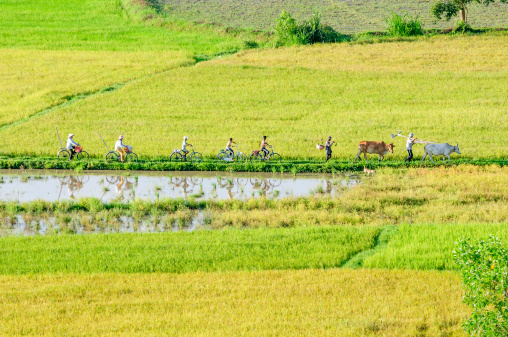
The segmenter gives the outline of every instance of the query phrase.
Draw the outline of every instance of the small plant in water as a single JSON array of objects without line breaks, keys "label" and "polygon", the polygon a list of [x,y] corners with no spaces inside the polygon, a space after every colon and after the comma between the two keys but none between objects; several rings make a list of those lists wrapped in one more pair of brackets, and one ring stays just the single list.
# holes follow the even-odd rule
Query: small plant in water
[{"label": "small plant in water", "polygon": [[227,179],[228,185],[231,186],[232,185],[232,181],[229,179]]},{"label": "small plant in water", "polygon": [[134,177],[135,179],[136,184],[138,181],[138,176],[137,175]]},{"label": "small plant in water", "polygon": [[104,192],[108,192],[109,190],[109,188],[107,187],[105,187],[103,188]]},{"label": "small plant in water", "polygon": [[28,177],[24,175],[23,174],[20,178],[21,182],[26,183],[28,181]]},{"label": "small plant in water", "polygon": [[274,194],[273,192],[274,197],[278,197],[280,193],[280,191],[278,190],[274,190]]},{"label": "small plant in water", "polygon": [[162,188],[159,186],[155,186],[155,191],[160,191]]},{"label": "small plant in water", "polygon": [[212,183],[212,186],[215,191],[216,188],[216,184],[214,183]]}]

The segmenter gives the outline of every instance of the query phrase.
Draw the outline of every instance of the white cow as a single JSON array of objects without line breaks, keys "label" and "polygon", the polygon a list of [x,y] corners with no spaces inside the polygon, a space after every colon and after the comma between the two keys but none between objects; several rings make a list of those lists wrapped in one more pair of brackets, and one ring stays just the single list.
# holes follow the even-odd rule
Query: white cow
[{"label": "white cow", "polygon": [[454,152],[461,154],[459,149],[458,142],[456,146],[453,146],[447,143],[443,143],[441,144],[427,144],[424,148],[425,152],[421,162],[423,163],[423,162],[427,155],[428,155],[433,164],[434,162],[432,158],[432,155],[438,156],[439,155],[443,155],[443,164],[445,161],[445,156],[448,157],[448,163],[450,159],[450,154]]}]

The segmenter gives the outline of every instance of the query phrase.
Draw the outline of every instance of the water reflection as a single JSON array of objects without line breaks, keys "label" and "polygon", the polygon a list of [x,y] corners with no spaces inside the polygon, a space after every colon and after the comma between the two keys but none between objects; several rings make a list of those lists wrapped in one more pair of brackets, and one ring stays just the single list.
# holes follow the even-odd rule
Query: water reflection
[{"label": "water reflection", "polygon": [[238,199],[242,200],[262,197],[271,198],[294,197],[314,195],[329,195],[337,197],[347,189],[352,188],[361,183],[359,177],[355,175],[300,175],[296,176],[285,174],[235,174],[219,175],[215,173],[162,173],[130,172],[126,174],[102,174],[98,172],[94,172],[75,174],[30,174],[26,172],[22,174],[5,173],[0,171],[0,200],[24,202],[38,200],[56,201],[89,197],[94,197],[106,201],[114,201],[127,202],[138,198],[153,200],[160,198],[192,198],[205,200],[214,199]]}]

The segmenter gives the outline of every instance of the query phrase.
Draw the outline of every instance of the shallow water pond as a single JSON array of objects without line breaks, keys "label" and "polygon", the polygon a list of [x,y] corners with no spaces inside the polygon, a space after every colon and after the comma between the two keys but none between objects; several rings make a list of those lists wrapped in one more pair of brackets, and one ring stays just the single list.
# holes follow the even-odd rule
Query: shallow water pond
[{"label": "shallow water pond", "polygon": [[292,174],[201,172],[120,172],[116,173],[96,171],[83,172],[55,171],[26,171],[0,170],[0,201],[10,201],[27,202],[37,200],[56,201],[91,197],[98,198],[104,201],[119,201],[128,202],[137,198],[151,200],[159,198],[194,198],[202,200],[215,199],[244,199],[263,197],[274,198],[308,196],[317,193],[338,196],[344,188],[352,188],[361,183],[359,176],[355,175],[308,174],[292,175]]}]

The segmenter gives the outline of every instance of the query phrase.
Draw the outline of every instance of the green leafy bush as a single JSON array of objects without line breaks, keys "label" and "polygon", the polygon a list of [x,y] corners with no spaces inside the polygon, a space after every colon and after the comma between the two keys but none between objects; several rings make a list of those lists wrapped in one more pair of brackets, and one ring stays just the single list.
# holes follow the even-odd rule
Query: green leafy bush
[{"label": "green leafy bush", "polygon": [[492,337],[497,336],[508,336],[508,252],[497,238],[490,235],[489,239],[470,244],[468,240],[461,240],[456,243],[457,247],[454,253],[454,260],[459,267],[465,289],[464,302],[473,308],[470,318],[464,323],[464,327],[467,332],[474,336]]},{"label": "green leafy bush", "polygon": [[402,15],[397,14],[393,12],[392,16],[386,19],[387,25],[387,34],[394,36],[415,36],[424,34],[423,28],[418,16],[412,17],[406,14]]},{"label": "green leafy bush", "polygon": [[453,28],[453,32],[458,33],[463,33],[472,32],[473,30],[471,26],[467,23],[464,21],[460,20],[456,22],[456,26]]},{"label": "green leafy bush", "polygon": [[316,12],[310,20],[297,23],[296,21],[289,12],[283,11],[276,22],[275,33],[277,38],[276,41],[276,46],[302,45],[309,44],[338,42],[345,39],[345,36],[337,32],[330,26],[322,24],[320,14]]}]

